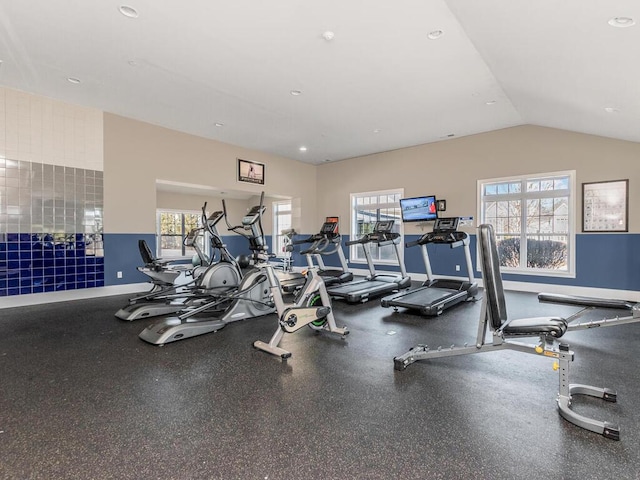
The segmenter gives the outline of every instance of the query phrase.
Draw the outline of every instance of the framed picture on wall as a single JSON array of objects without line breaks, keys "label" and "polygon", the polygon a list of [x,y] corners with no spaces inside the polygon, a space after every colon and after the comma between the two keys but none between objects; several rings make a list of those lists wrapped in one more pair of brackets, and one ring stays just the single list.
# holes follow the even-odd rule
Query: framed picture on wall
[{"label": "framed picture on wall", "polygon": [[611,181],[586,183],[582,183],[583,189],[582,193],[583,207],[583,232],[628,232],[628,179]]},{"label": "framed picture on wall", "polygon": [[241,182],[263,185],[265,184],[265,164],[241,159],[237,159],[238,165],[238,181]]}]

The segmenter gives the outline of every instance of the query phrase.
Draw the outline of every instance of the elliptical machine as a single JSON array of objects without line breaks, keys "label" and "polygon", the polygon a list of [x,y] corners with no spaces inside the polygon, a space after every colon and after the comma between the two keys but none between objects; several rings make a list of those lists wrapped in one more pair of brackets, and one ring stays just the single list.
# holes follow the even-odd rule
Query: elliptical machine
[{"label": "elliptical machine", "polygon": [[[212,236],[212,244],[220,251],[221,261],[209,267],[203,275],[203,281],[205,286],[208,279],[218,282],[212,287],[202,287],[198,293],[207,296],[207,300],[200,304],[182,310],[178,315],[148,326],[139,335],[140,339],[155,345],[160,345],[220,330],[229,323],[241,320],[265,315],[274,312],[274,307],[267,283],[267,276],[259,268],[251,268],[243,273],[238,263],[228,251],[217,231],[213,230],[208,231]],[[223,199],[223,215],[230,229],[236,232],[243,231],[242,235],[249,240],[251,252],[262,251],[265,244],[261,221],[262,209],[262,197],[260,206],[253,206],[242,221],[242,225],[231,227],[227,221],[226,205]],[[220,277],[216,270],[218,265],[225,265],[221,268],[229,268],[229,277],[226,282],[219,282]],[[213,318],[199,318],[195,316],[205,313],[219,316]]]},{"label": "elliptical machine", "polygon": [[[139,245],[146,266],[138,269],[152,278],[154,285],[150,291],[143,295],[130,299],[129,304],[119,310],[115,315],[118,319],[130,321],[157,316],[173,314],[193,305],[202,303],[209,299],[210,293],[215,290],[234,288],[240,283],[241,274],[234,260],[228,252],[221,239],[216,226],[224,215],[224,211],[216,211],[206,217],[206,202],[202,208],[202,227],[191,230],[185,239],[184,245],[195,248],[198,259],[197,264],[192,268],[180,267],[179,271],[172,268],[162,268],[162,263],[149,266],[146,256],[152,254],[147,247],[143,253],[143,247]],[[198,239],[205,230],[209,232],[211,241],[211,248],[213,253],[219,252],[219,257],[216,261],[203,253],[198,244]],[[172,284],[182,271],[193,279],[181,285]],[[163,285],[156,287],[159,280],[163,280]]]}]

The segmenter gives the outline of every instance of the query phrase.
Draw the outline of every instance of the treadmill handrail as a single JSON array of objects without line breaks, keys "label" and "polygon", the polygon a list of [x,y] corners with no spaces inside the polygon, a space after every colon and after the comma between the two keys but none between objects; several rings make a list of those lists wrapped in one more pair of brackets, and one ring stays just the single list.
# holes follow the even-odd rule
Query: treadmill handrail
[{"label": "treadmill handrail", "polygon": [[365,234],[364,236],[358,239],[354,240],[346,241],[344,246],[348,246],[358,244],[365,244],[370,242],[370,236],[369,234]]}]

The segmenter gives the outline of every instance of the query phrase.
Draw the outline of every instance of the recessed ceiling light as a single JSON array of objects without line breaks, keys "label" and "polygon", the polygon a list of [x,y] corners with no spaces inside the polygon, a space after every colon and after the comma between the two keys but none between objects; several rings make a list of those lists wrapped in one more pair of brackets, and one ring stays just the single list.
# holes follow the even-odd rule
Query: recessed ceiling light
[{"label": "recessed ceiling light", "polygon": [[215,127],[222,127],[225,125],[222,123],[217,122],[213,125],[215,125]]},{"label": "recessed ceiling light", "polygon": [[373,130],[373,133],[380,133],[381,131],[382,130],[377,128]]},{"label": "recessed ceiling light", "polygon": [[67,79],[70,83],[75,84],[80,84],[81,82],[81,80],[77,78],[73,77],[68,77]]},{"label": "recessed ceiling light", "polygon": [[434,40],[439,38],[445,33],[441,30],[435,30],[428,33],[427,37],[430,39]]},{"label": "recessed ceiling light", "polygon": [[491,100],[484,103],[487,105],[493,105],[497,103],[497,101],[495,100]]},{"label": "recessed ceiling light", "polygon": [[138,13],[136,9],[130,6],[125,5],[121,5],[119,8],[120,13],[127,17],[132,18],[138,18]]},{"label": "recessed ceiling light", "polygon": [[604,110],[608,113],[619,113],[619,109],[618,109],[614,107],[605,107]]},{"label": "recessed ceiling light", "polygon": [[134,67],[138,66],[138,62],[134,60],[130,60],[129,62],[128,60],[128,64],[133,67]]},{"label": "recessed ceiling light", "polygon": [[298,96],[301,95],[302,92],[299,90],[291,90],[290,94],[294,96]]},{"label": "recessed ceiling light", "polygon": [[305,152],[307,151],[307,147],[303,146],[301,146],[300,148],[299,146],[299,151],[301,152]]},{"label": "recessed ceiling light", "polygon": [[330,41],[334,39],[335,35],[333,31],[325,31],[322,35],[322,36],[326,41]]},{"label": "recessed ceiling light", "polygon": [[612,17],[608,22],[608,24],[612,26],[621,28],[628,27],[635,25],[635,22],[633,18],[629,17]]}]

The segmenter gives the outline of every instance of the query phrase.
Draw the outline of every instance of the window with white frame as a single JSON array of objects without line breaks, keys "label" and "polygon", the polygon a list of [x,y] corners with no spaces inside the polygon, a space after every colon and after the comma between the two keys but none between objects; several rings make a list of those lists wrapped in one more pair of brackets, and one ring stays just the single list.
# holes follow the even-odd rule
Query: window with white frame
[{"label": "window with white frame", "polygon": [[[393,232],[402,233],[401,215],[399,201],[404,193],[402,189],[351,194],[351,224],[350,239],[355,240],[372,231],[377,221],[388,220],[394,220]],[[374,244],[368,244],[374,264],[397,264],[398,260],[396,257],[393,245],[387,245],[380,247]],[[363,264],[366,260],[362,244],[350,245],[350,261]],[[400,249],[401,254],[404,249]]]},{"label": "window with white frame", "polygon": [[480,210],[479,214],[480,222],[492,224],[495,230],[501,267],[507,272],[546,275],[575,276],[575,227],[575,171],[567,171],[478,181],[478,189]]},{"label": "window with white frame", "polygon": [[[158,257],[169,258],[192,256],[197,253],[194,248],[185,246],[185,239],[189,232],[202,226],[201,219],[201,213],[193,212],[169,211],[157,211],[157,220],[158,244],[157,253]],[[198,246],[203,250],[205,243],[205,236],[203,230],[197,237]]]},{"label": "window with white frame", "polygon": [[286,200],[282,201],[273,202],[273,243],[274,253],[280,258],[291,256],[286,251],[286,247],[288,240],[287,236],[282,234],[283,231],[291,230],[292,226],[292,205],[291,200]]}]

